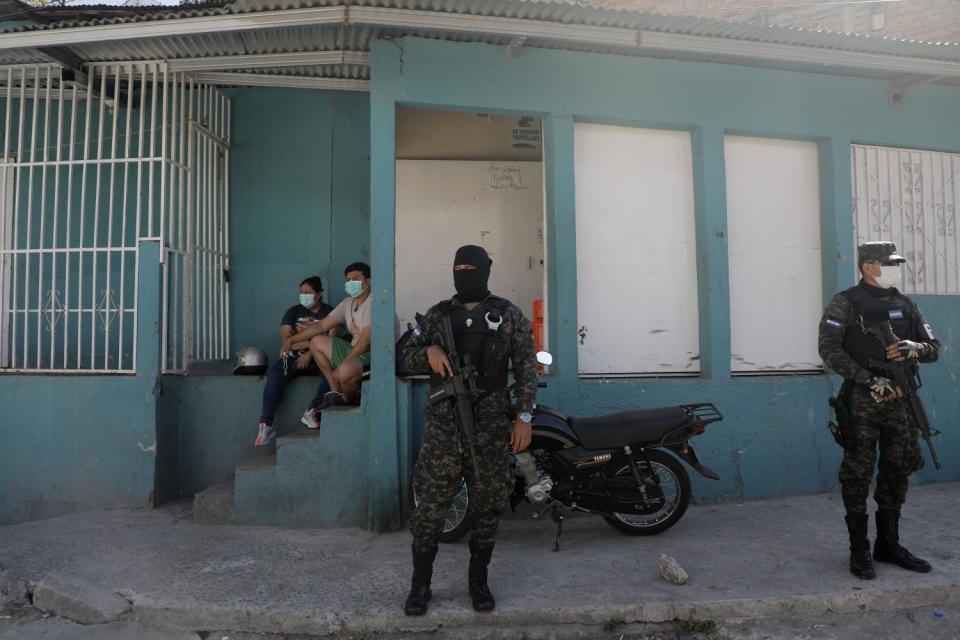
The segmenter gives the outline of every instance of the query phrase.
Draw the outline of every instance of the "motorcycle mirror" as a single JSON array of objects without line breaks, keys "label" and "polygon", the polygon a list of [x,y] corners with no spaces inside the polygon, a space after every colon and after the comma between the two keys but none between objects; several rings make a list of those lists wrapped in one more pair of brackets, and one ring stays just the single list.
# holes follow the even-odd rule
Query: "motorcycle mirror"
[{"label": "motorcycle mirror", "polygon": [[539,351],[536,355],[537,362],[542,365],[547,366],[551,365],[553,363],[553,359],[552,355],[548,352],[544,351]]}]

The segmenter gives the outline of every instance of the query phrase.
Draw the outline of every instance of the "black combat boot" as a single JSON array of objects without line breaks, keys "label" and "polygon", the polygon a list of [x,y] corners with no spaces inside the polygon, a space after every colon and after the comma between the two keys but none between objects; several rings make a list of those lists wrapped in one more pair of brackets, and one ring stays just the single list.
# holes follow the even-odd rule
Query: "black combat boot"
[{"label": "black combat boot", "polygon": [[850,572],[856,577],[870,581],[876,577],[875,569],[870,554],[870,546],[867,533],[868,519],[867,514],[848,513],[845,517],[850,539]]},{"label": "black combat boot", "polygon": [[414,549],[413,554],[413,573],[410,591],[405,602],[404,611],[406,615],[417,616],[427,614],[428,604],[432,596],[430,587],[434,560],[438,549],[435,545],[429,552],[419,553]]},{"label": "black combat boot", "polygon": [[469,565],[468,586],[473,608],[479,612],[488,612],[493,610],[495,606],[495,600],[487,584],[488,566],[492,556],[494,545],[480,545],[471,540],[469,546],[471,555]]},{"label": "black combat boot", "polygon": [[901,512],[894,510],[880,509],[876,513],[877,536],[873,556],[877,561],[891,563],[911,571],[927,573],[931,571],[932,567],[929,562],[916,557],[905,548],[899,544],[898,524]]}]

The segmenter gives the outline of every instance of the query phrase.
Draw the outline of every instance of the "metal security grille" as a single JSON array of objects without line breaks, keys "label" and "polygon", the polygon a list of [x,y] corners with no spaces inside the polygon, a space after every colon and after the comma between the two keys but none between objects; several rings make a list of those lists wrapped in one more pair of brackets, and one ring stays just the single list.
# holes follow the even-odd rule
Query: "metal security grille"
[{"label": "metal security grille", "polygon": [[171,154],[177,169],[170,177],[168,188],[172,205],[165,232],[164,309],[163,343],[164,371],[183,372],[190,362],[229,358],[230,320],[229,315],[228,188],[230,102],[220,91],[210,86],[185,77],[172,84],[173,126],[177,133]]},{"label": "metal security grille", "polygon": [[[207,282],[214,266],[227,269],[224,155],[214,164],[200,137],[216,135],[225,142],[230,106],[216,90],[168,70],[163,62],[92,64],[79,81],[66,81],[59,66],[33,65],[0,68],[3,114],[3,154],[0,169],[0,370],[12,371],[91,373],[131,373],[136,370],[138,273],[140,269],[139,244],[145,240],[159,241],[163,249],[163,367],[168,370],[182,370],[189,357],[226,357],[226,286],[208,286],[214,293],[202,298],[190,281]],[[220,319],[225,328],[217,335],[204,334],[192,351],[191,331],[210,316]],[[211,130],[211,114],[219,108],[221,112]]]},{"label": "metal security grille", "polygon": [[960,238],[957,227],[957,208],[960,203],[960,155],[956,154],[862,145],[852,145],[853,212],[857,243],[879,240],[893,240],[906,260],[902,290],[909,293],[960,294]]}]

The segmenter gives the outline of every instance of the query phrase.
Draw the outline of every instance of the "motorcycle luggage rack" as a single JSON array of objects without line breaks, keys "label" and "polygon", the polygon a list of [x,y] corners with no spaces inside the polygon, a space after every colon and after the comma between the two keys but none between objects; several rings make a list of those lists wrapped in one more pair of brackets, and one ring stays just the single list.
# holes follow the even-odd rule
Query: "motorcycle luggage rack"
[{"label": "motorcycle luggage rack", "polygon": [[689,439],[691,435],[690,428],[699,423],[701,430],[697,432],[702,433],[702,427],[714,422],[722,421],[723,417],[713,403],[697,403],[693,404],[678,405],[687,412],[688,421],[679,427],[668,432],[662,436],[658,446],[668,446],[681,444]]},{"label": "motorcycle luggage rack", "polygon": [[693,416],[697,417],[704,425],[723,420],[723,416],[713,403],[701,403],[681,405],[685,409]]}]

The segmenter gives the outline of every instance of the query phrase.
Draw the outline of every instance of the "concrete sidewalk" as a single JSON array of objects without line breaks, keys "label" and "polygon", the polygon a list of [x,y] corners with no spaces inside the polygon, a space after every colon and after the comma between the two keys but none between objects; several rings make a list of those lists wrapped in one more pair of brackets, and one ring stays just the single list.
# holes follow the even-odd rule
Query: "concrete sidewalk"
[{"label": "concrete sidewalk", "polygon": [[[125,619],[186,629],[323,635],[340,631],[426,630],[470,625],[513,626],[566,623],[595,623],[798,616],[918,607],[960,600],[960,532],[956,526],[960,503],[960,484],[912,488],[901,535],[911,550],[934,563],[932,574],[913,574],[889,565],[878,565],[878,580],[859,581],[847,572],[847,544],[839,496],[823,495],[691,508],[676,527],[656,537],[627,537],[613,530],[598,517],[573,516],[565,523],[561,552],[552,552],[555,527],[550,520],[504,520],[491,570],[491,587],[499,602],[496,612],[485,616],[471,611],[466,590],[467,544],[443,545],[437,561],[430,613],[422,619],[404,617],[401,606],[409,584],[409,532],[379,535],[355,529],[300,530],[192,524],[189,510],[182,506],[152,510],[108,510],[0,527],[0,568],[34,585],[90,585],[93,599],[115,592],[133,604]],[[688,583],[680,587],[661,580],[656,565],[660,552],[675,556],[691,575]]]}]

